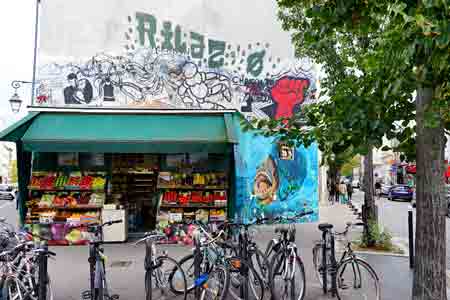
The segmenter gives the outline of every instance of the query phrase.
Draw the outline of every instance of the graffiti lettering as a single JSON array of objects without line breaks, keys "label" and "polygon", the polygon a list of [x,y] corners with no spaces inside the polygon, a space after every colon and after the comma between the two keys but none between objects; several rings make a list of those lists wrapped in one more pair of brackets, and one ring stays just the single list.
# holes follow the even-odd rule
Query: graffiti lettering
[{"label": "graffiti lettering", "polygon": [[[155,16],[144,13],[136,12],[138,41],[141,47],[149,47],[153,49],[174,50],[179,54],[186,54],[188,43],[190,46],[189,50],[190,57],[195,60],[200,65],[207,62],[207,66],[212,69],[225,67],[225,65],[234,66],[238,63],[238,67],[239,71],[245,72],[250,76],[257,77],[261,75],[265,66],[266,51],[264,47],[269,47],[268,42],[263,46],[259,41],[254,48],[249,43],[248,51],[239,45],[233,47],[225,42],[215,39],[208,39],[204,35],[194,31],[189,31],[188,34],[183,32],[180,25],[176,25],[174,30],[170,21],[165,21],[160,24],[161,30],[158,31],[158,23]],[[160,42],[155,36],[159,31]],[[188,37],[189,40],[183,41],[183,37]],[[134,45],[128,48],[135,49]],[[125,36],[129,37],[128,32]]]},{"label": "graffiti lettering", "polygon": [[163,29],[161,30],[161,34],[163,37],[163,41],[161,45],[162,49],[165,50],[173,50],[172,40],[173,36],[172,25],[170,21],[167,21],[163,23]]},{"label": "graffiti lettering", "polygon": [[195,32],[191,32],[190,34],[191,40],[191,57],[195,59],[202,59],[204,55],[204,51],[205,45],[204,40],[204,36]]},{"label": "graffiti lettering", "polygon": [[185,54],[187,49],[186,47],[186,43],[184,42],[182,42],[182,33],[181,28],[178,24],[175,28],[175,51],[182,54]]},{"label": "graffiti lettering", "polygon": [[137,12],[136,14],[136,18],[138,23],[137,28],[137,30],[139,34],[139,40],[141,45],[144,46],[146,45],[146,40],[150,41],[149,42],[149,46],[152,48],[156,48],[155,36],[156,32],[156,18],[153,16],[148,14]]},{"label": "graffiti lettering", "polygon": [[226,43],[222,41],[208,40],[209,55],[208,66],[211,68],[219,68],[223,67],[224,63],[224,57],[226,45]]},{"label": "graffiti lettering", "polygon": [[257,77],[260,75],[263,70],[264,66],[264,60],[265,52],[264,50],[262,51],[253,53],[248,56],[247,67],[247,73],[251,74],[252,76]]}]

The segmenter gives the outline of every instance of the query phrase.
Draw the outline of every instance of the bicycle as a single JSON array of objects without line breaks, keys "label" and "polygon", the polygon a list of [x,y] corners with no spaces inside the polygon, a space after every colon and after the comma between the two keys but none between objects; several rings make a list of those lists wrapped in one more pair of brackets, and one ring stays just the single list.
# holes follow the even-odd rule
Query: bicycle
[{"label": "bicycle", "polygon": [[[16,299],[23,300],[35,300],[40,299],[51,300],[53,297],[50,280],[47,270],[48,257],[57,255],[48,249],[46,243],[36,248],[33,242],[23,241],[10,250],[4,251],[0,254],[0,260],[2,263],[2,276],[1,280],[2,292],[2,300]],[[17,240],[23,239],[17,235]]]},{"label": "bicycle", "polygon": [[155,233],[150,233],[134,244],[137,245],[145,242],[146,249],[144,265],[145,271],[145,286],[146,300],[158,299],[178,299],[186,300],[187,294],[187,284],[185,275],[181,267],[176,260],[167,256],[167,253],[165,252],[158,256],[156,250],[155,241],[168,238],[164,235]]},{"label": "bicycle", "polygon": [[112,226],[110,225],[121,223],[123,220],[114,220],[116,221],[111,221],[98,225],[88,225],[87,230],[95,236],[89,241],[89,256],[88,260],[90,268],[90,290],[82,293],[82,299],[91,300],[115,300],[119,299],[119,295],[109,295],[109,291],[106,276],[105,263],[106,257],[104,254],[104,249],[100,247],[103,243],[103,232],[102,230],[104,226]]},{"label": "bicycle", "polygon": [[274,299],[279,299],[302,300],[306,292],[306,280],[304,266],[303,262],[298,253],[297,246],[295,242],[296,229],[292,222],[296,221],[300,218],[304,217],[313,213],[313,211],[309,211],[298,214],[293,217],[284,217],[282,216],[274,218],[273,221],[282,223],[286,222],[290,222],[287,228],[283,225],[276,228],[274,233],[279,233],[279,237],[270,241],[267,247],[266,252],[267,257],[271,257],[270,289]]},{"label": "bicycle", "polygon": [[[194,246],[193,253],[182,258],[179,263],[185,274],[187,282],[187,292],[190,293],[194,292],[195,299],[216,299],[223,300],[227,297],[230,280],[230,274],[225,252],[218,244],[219,240],[225,233],[223,229],[213,238],[200,223],[194,234]],[[181,293],[174,287],[174,293]]]},{"label": "bicycle", "polygon": [[[333,232],[333,224],[323,223],[317,226],[322,233],[322,240],[315,244],[313,248],[313,264],[316,275],[322,287],[325,294],[331,292],[332,297],[336,296],[339,299],[355,299],[376,300],[380,300],[380,285],[378,276],[369,263],[356,255],[351,246],[351,241],[347,241],[344,251],[339,261],[336,260],[335,245],[335,236],[341,236],[346,237],[353,223],[347,223],[344,232]],[[327,288],[330,281],[331,289]]]},{"label": "bicycle", "polygon": [[231,277],[229,293],[235,300],[248,299],[250,295],[257,300],[263,300],[266,288],[270,288],[270,266],[264,254],[259,249],[254,241],[253,241],[249,231],[250,227],[257,224],[261,224],[270,219],[266,218],[257,218],[253,223],[224,223],[224,227],[232,229],[236,228],[240,229],[237,235],[238,239],[237,244],[227,242],[218,244],[223,247],[232,249],[231,255],[227,259]]}]

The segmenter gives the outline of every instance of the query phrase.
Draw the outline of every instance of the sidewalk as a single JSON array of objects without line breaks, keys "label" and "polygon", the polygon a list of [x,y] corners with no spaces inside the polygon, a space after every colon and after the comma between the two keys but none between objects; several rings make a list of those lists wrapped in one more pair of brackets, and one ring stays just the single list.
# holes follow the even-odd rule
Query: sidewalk
[{"label": "sidewalk", "polygon": [[[105,246],[105,252],[108,256],[107,267],[107,274],[112,291],[120,295],[120,299],[133,300],[144,299],[144,274],[143,261],[145,252],[143,246],[135,247],[130,243],[126,244],[114,244]],[[54,290],[55,300],[78,300],[82,291],[88,289],[88,268],[87,259],[88,251],[87,247],[56,247],[52,249],[57,253],[56,261],[50,260],[49,265],[49,271],[51,275]],[[374,255],[364,255],[365,259],[371,264],[378,274],[381,281],[382,295],[381,299],[385,300],[404,299],[410,299],[412,274],[408,267],[408,259],[403,257],[397,257]],[[324,296],[313,271],[311,250],[315,240],[320,239],[320,233],[317,228],[318,223],[311,224],[300,224],[296,226],[297,230],[296,239],[300,254],[304,262],[307,282],[307,290],[305,300],[312,300],[333,299],[329,296]],[[326,222],[334,224],[337,230],[344,229],[346,221],[354,221],[354,217],[347,206],[337,204],[333,206],[320,207],[321,222]],[[273,236],[273,226],[262,226],[258,228],[257,241],[264,250],[267,243]],[[179,258],[191,252],[189,247],[173,246],[164,246],[171,257]]]},{"label": "sidewalk", "polygon": [[[409,262],[408,257],[383,255],[377,254],[357,254],[368,262],[378,274],[381,284],[381,299],[385,300],[404,299],[411,299],[413,271],[409,269]],[[335,225],[337,230],[344,230],[346,222],[350,222],[354,223],[359,221],[347,205],[335,204],[330,206],[323,206],[320,208],[321,215],[320,219],[327,222]]]}]

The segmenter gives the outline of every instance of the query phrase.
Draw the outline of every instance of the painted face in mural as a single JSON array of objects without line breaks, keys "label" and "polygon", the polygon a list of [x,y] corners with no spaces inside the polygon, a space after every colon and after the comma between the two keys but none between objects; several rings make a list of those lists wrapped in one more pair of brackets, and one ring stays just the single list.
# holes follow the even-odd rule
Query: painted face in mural
[{"label": "painted face in mural", "polygon": [[278,190],[278,179],[277,168],[275,163],[270,154],[265,161],[261,165],[258,169],[255,176],[254,182],[253,193],[258,200],[259,204],[264,205],[268,205],[272,203],[276,199],[276,195]]}]

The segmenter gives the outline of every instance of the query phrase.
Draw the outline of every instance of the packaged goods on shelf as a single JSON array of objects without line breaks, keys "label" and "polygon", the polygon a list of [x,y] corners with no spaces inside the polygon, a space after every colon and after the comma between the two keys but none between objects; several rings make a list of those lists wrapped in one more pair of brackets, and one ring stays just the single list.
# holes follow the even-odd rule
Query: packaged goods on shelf
[{"label": "packaged goods on shelf", "polygon": [[182,222],[183,218],[183,210],[181,209],[173,209],[169,211],[169,221],[172,222]]},{"label": "packaged goods on shelf", "polygon": [[210,211],[210,220],[211,222],[220,221],[225,221],[226,219],[226,214],[225,210],[221,209],[214,209]]}]

